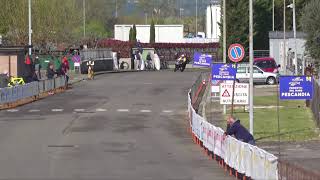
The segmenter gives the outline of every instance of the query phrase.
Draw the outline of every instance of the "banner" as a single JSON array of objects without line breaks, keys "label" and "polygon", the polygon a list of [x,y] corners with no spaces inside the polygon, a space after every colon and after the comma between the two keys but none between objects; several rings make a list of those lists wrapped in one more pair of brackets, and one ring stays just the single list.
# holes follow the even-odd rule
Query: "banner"
[{"label": "banner", "polygon": [[196,66],[210,67],[212,62],[212,55],[204,54],[202,54],[197,52],[195,53],[194,54],[194,60],[193,65]]}]

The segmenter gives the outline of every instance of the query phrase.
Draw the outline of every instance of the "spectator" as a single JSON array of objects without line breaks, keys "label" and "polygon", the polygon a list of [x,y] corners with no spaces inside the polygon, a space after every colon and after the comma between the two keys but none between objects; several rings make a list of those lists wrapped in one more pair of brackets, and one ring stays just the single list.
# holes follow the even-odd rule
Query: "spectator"
[{"label": "spectator", "polygon": [[[52,62],[49,62],[47,70],[47,78],[49,79],[53,79],[55,75],[56,74],[58,73],[54,70],[54,66]],[[53,91],[49,91],[48,93],[49,95],[53,95],[55,93]],[[52,81],[49,81],[49,84],[50,82],[52,87]]]},{"label": "spectator", "polygon": [[120,54],[122,54],[118,51],[116,55],[117,60],[118,70],[120,67],[120,63],[119,65],[120,61],[119,63],[120,59]]},{"label": "spectator", "polygon": [[140,70],[140,66],[141,56],[138,50],[137,52],[136,50],[134,64],[135,64],[135,68],[136,70]]},{"label": "spectator", "polygon": [[229,116],[227,119],[227,129],[225,133],[225,137],[227,135],[233,136],[231,135],[234,135],[236,139],[252,145],[255,145],[255,141],[253,137],[248,131],[247,129],[240,124],[240,120],[236,120],[236,118],[232,116]]},{"label": "spectator", "polygon": [[34,63],[35,68],[34,66],[35,74],[36,75],[38,80],[42,79],[41,78],[41,67],[40,63],[39,58],[40,57],[36,56]]},{"label": "spectator", "polygon": [[68,88],[68,83],[69,79],[68,72],[70,68],[69,65],[69,63],[66,56],[64,56],[62,60],[62,62],[59,69],[59,74],[66,77],[66,88]]},{"label": "spectator", "polygon": [[8,71],[5,70],[3,74],[0,74],[0,88],[4,88],[7,87],[10,80],[10,79]]}]

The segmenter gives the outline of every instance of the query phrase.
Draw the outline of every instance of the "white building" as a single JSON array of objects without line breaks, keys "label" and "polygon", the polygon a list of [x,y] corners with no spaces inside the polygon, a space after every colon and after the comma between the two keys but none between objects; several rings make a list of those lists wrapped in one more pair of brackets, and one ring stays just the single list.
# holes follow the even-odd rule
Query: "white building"
[{"label": "white building", "polygon": [[[155,42],[158,43],[180,43],[184,41],[183,35],[183,31],[184,29],[183,25],[155,25]],[[132,25],[115,25],[114,28],[114,37],[116,40],[127,41],[129,40],[129,36],[130,28],[134,26]],[[136,25],[137,33],[137,40],[138,40],[143,43],[149,43],[150,39],[150,25]]]},{"label": "white building", "polygon": [[218,43],[221,32],[220,34],[220,29],[219,25],[221,17],[221,7],[219,3],[212,3],[207,7],[206,14],[206,35],[208,39],[213,39],[216,43],[217,41]]}]

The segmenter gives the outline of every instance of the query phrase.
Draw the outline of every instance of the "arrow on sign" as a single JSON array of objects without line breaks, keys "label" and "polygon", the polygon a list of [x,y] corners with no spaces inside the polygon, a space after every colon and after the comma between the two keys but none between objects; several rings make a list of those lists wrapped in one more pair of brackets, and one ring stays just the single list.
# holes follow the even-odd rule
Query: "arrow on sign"
[{"label": "arrow on sign", "polygon": [[222,97],[230,97],[230,95],[227,89],[223,92]]}]

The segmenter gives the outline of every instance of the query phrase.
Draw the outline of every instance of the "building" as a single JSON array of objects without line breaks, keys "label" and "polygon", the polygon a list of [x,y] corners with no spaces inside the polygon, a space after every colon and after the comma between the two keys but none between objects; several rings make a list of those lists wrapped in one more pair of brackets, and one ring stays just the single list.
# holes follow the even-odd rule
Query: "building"
[{"label": "building", "polygon": [[271,31],[273,32],[269,32],[269,43],[270,57],[273,57],[277,63],[277,64],[281,65],[281,69],[283,70],[292,67],[294,67],[297,62],[298,64],[298,67],[301,63],[301,67],[302,66],[302,62],[306,53],[305,51],[306,35],[306,34],[301,32],[297,32],[296,38],[297,48],[297,56],[298,62],[294,59],[294,53],[295,46],[294,35],[293,31],[287,32],[286,33],[286,39],[285,43],[286,47],[285,51],[286,55],[286,60],[284,60],[284,48],[283,50],[284,42],[284,35],[282,31]]},{"label": "building", "polygon": [[219,25],[221,18],[221,8],[220,4],[216,2],[217,3],[211,3],[208,7],[207,5],[206,16],[206,38],[211,39],[212,39],[216,42],[218,42],[221,33]]},{"label": "building", "polygon": [[[179,25],[155,25],[155,42],[158,43],[180,43],[184,41],[183,34],[184,27],[185,26],[177,24]],[[129,36],[130,28],[134,26],[132,25],[115,25],[114,28],[114,39],[123,41],[127,41],[129,40]],[[149,43],[150,39],[150,25],[136,25],[137,33],[137,40],[138,40],[143,43]]]}]

